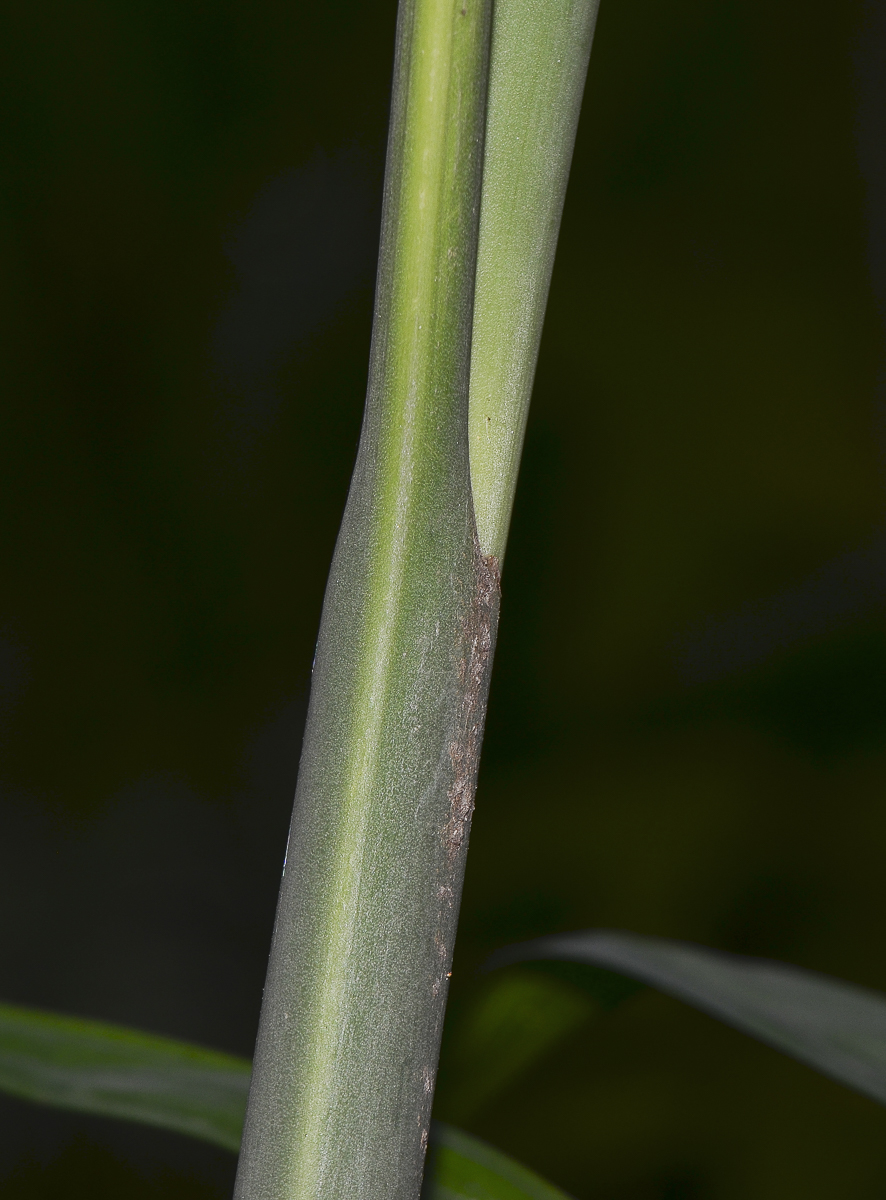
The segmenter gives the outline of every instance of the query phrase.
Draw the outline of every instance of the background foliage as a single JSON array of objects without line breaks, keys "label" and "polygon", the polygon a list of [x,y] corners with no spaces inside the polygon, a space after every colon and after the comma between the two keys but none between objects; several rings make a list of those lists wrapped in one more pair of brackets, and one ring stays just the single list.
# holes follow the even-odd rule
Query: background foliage
[{"label": "background foliage", "polygon": [[[1,233],[4,400],[0,410],[2,803],[0,807],[0,990],[3,998],[142,1027],[248,1055],[252,1048],[322,591],[356,445],[365,379],[395,5],[371,0],[328,6],[149,0],[37,1],[4,14]],[[507,564],[502,628],[453,985],[455,1022],[483,992],[474,968],[501,943],[555,930],[607,925],[782,958],[886,990],[883,778],[886,774],[886,532],[883,528],[880,298],[885,298],[878,67],[886,58],[879,9],[774,0],[763,11],[726,0],[602,0]],[[441,1083],[439,1115],[483,1136],[586,1200],[880,1196],[886,1183],[882,1109],[661,995],[643,991],[609,1014],[580,1019],[546,1060],[489,1100]],[[227,1195],[233,1158],[175,1135],[34,1108],[3,1098],[0,1171],[4,1197]]]}]

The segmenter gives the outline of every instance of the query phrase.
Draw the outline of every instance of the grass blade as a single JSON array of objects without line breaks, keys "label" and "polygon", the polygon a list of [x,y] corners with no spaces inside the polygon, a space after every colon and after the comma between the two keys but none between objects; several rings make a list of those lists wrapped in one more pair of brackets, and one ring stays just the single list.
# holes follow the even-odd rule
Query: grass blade
[{"label": "grass blade", "polygon": [[459,1122],[469,1120],[478,1110],[488,1107],[497,1096],[593,1015],[598,1008],[586,993],[573,985],[533,972],[524,971],[515,975],[510,973],[492,979],[469,1009],[453,1022],[448,1018],[438,1095],[447,1114]]},{"label": "grass blade", "polygon": [[490,967],[544,959],[582,963],[611,970],[657,988],[756,1038],[881,1103],[886,1104],[886,995],[781,962],[731,955],[690,944],[609,931],[586,931],[541,938],[505,949],[490,960]]},{"label": "grass blade", "polygon": [[422,1200],[568,1200],[566,1194],[517,1162],[481,1141],[450,1126],[435,1122],[432,1133],[426,1184],[422,1194]]},{"label": "grass blade", "polygon": [[251,1070],[250,1061],[174,1040],[113,1025],[0,1004],[0,1090],[38,1103],[155,1125],[215,1143],[234,1152],[239,1146]]},{"label": "grass blade", "polygon": [[[239,1149],[251,1069],[250,1061],[180,1041],[110,1024],[0,1004],[0,1090],[41,1104],[162,1127],[210,1142],[235,1152]],[[434,1123],[431,1134],[431,1149],[423,1200],[566,1200],[564,1194],[500,1152],[450,1126]]]}]

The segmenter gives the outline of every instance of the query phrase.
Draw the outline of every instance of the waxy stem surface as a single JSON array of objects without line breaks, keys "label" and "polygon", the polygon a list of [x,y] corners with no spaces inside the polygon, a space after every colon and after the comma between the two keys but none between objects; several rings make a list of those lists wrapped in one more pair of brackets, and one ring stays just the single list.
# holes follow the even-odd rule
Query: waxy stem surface
[{"label": "waxy stem surface", "polygon": [[490,14],[489,0],[404,0],[400,10],[378,286],[367,404],[358,457],[324,603],[298,787],[256,1051],[255,1066],[235,1195],[241,1200],[418,1200],[498,613],[498,563],[481,553],[476,535],[468,453],[468,381]]}]

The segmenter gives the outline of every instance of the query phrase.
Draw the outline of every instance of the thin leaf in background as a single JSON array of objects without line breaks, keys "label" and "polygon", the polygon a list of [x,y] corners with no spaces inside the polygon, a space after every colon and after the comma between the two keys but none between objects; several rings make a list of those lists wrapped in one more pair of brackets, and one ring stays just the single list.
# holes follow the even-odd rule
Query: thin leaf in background
[{"label": "thin leaf in background", "polygon": [[586,1022],[598,1007],[592,999],[573,985],[541,974],[523,972],[494,979],[456,1024],[448,1039],[441,1071],[440,1089],[447,1114],[460,1122],[467,1120],[509,1086],[555,1045]]},{"label": "thin leaf in background", "polygon": [[566,1194],[517,1162],[481,1141],[447,1125],[435,1121],[433,1126],[425,1187],[422,1193],[422,1200],[569,1200]]},{"label": "thin leaf in background", "polygon": [[[158,1126],[213,1143],[236,1153],[239,1149],[251,1070],[250,1061],[180,1041],[114,1025],[0,1004],[0,1090],[42,1104]],[[436,1123],[432,1129],[426,1200],[563,1200],[563,1194],[505,1155],[451,1127]]]},{"label": "thin leaf in background", "polygon": [[886,996],[788,964],[727,954],[690,944],[609,931],[586,931],[541,938],[505,949],[491,958],[489,967],[545,959],[585,963],[627,975],[682,1000],[886,1105]]},{"label": "thin leaf in background", "polygon": [[239,1147],[251,1071],[248,1060],[174,1040],[113,1025],[0,1004],[0,1090],[39,1103],[159,1126],[205,1140],[236,1152]]}]

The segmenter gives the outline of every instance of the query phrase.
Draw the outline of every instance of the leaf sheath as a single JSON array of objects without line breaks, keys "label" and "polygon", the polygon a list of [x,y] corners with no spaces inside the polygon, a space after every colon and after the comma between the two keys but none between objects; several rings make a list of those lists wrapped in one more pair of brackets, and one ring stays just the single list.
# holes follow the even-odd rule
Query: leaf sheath
[{"label": "leaf sheath", "polygon": [[471,371],[470,402],[471,469],[479,536],[484,552],[503,558],[571,161],[597,14],[598,0],[497,0],[493,28]]}]

